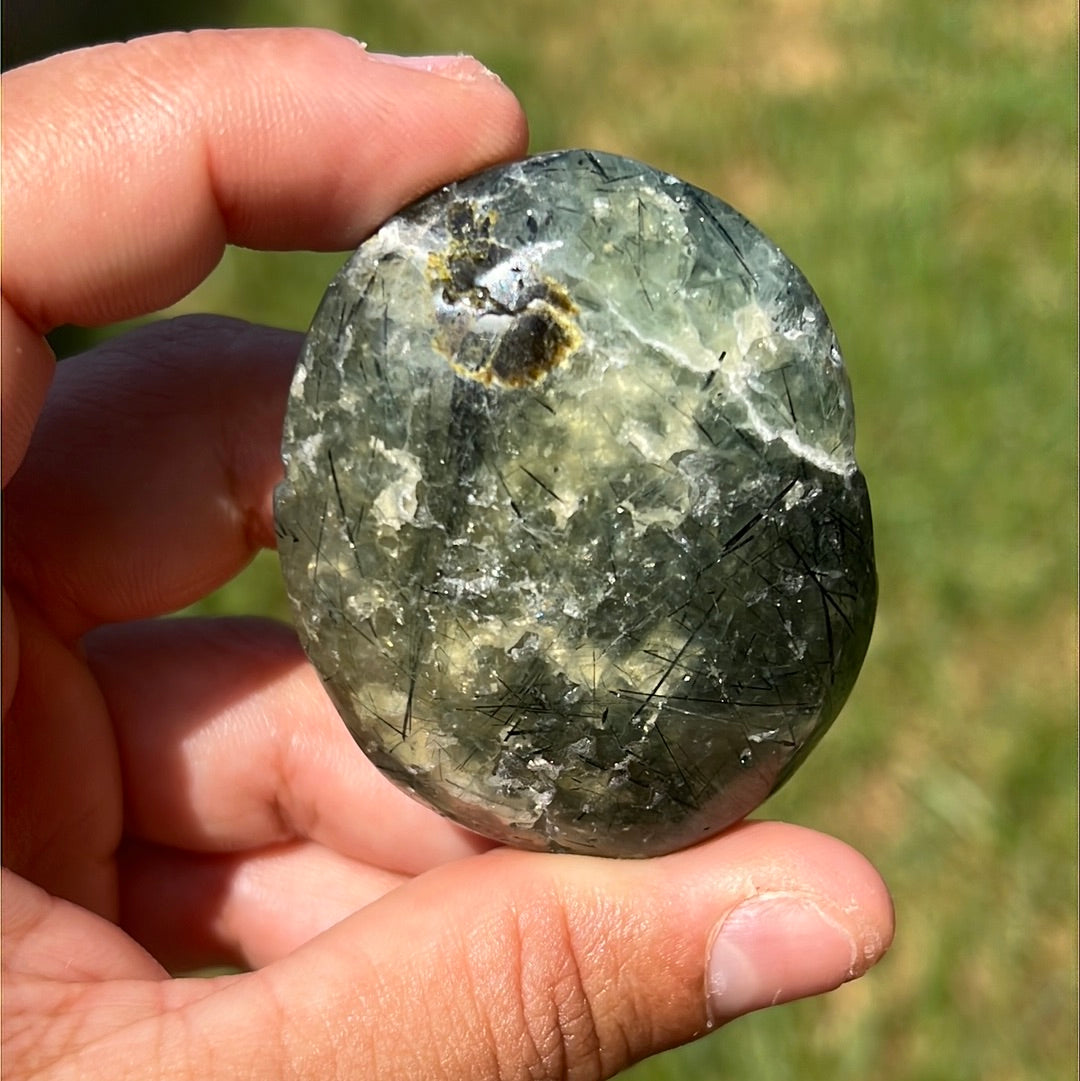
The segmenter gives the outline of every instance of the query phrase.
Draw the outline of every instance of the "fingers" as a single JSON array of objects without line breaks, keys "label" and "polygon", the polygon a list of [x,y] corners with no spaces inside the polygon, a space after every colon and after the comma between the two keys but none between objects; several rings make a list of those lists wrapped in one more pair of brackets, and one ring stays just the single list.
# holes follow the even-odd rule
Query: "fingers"
[{"label": "fingers", "polygon": [[356,42],[322,30],[221,30],[165,35],[58,56],[4,75],[3,195],[5,212],[4,294],[33,329],[42,332],[61,323],[101,324],[164,307],[190,290],[216,264],[227,241],[256,248],[349,248],[399,206],[432,187],[524,150],[525,125],[514,96],[477,64],[456,57],[444,75],[374,59]]},{"label": "fingers", "polygon": [[404,794],[379,774],[354,744],[289,630],[267,620],[179,619],[98,630],[86,639],[86,655],[114,723],[124,781],[127,834],[154,844],[198,852],[233,852],[308,839],[351,859],[393,872],[411,873],[488,848],[490,843],[454,826]]},{"label": "fingers", "polygon": [[645,862],[545,856],[502,850],[444,866],[389,893],[292,955],[248,978],[250,1029],[265,1023],[253,987],[275,1005],[274,1024],[297,1076],[610,1077],[634,1061],[704,1033],[709,1026],[771,1004],[827,990],[863,973],[886,949],[892,936],[891,902],[878,876],[859,855],[829,838],[778,823],[747,824],[692,850]]},{"label": "fingers", "polygon": [[300,336],[218,317],[192,317],[148,325],[61,364],[23,466],[6,488],[6,575],[32,594],[61,634],[75,640],[90,626],[159,614],[187,605],[236,574],[260,547],[273,545],[272,490],[281,473],[279,449],[282,418]]}]

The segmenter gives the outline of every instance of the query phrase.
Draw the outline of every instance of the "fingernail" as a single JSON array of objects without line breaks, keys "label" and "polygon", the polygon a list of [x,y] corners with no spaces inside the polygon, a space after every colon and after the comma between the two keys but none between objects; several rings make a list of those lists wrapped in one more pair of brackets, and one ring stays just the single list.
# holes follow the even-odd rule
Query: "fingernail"
[{"label": "fingernail", "polygon": [[463,82],[474,82],[484,78],[502,83],[497,76],[473,57],[461,54],[454,55],[406,56],[368,52],[369,58],[378,62],[437,75]]},{"label": "fingernail", "polygon": [[737,906],[714,929],[709,951],[707,974],[707,1005],[710,1024],[715,1024],[761,1008],[828,991],[862,973],[862,954],[848,930],[835,918],[830,916],[811,898],[801,894],[779,893],[760,895]]}]

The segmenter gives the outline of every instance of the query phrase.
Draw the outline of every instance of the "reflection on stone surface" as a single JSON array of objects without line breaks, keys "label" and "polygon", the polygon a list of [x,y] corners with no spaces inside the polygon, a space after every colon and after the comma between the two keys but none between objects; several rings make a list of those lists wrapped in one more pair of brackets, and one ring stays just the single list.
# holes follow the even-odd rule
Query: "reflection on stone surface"
[{"label": "reflection on stone surface", "polygon": [[358,250],[331,285],[316,316],[293,383],[285,435],[286,476],[277,496],[279,549],[302,640],[360,746],[389,777],[466,826],[519,847],[644,857],[688,845],[746,815],[788,776],[842,707],[867,649],[876,601],[869,501],[853,457],[853,414],[847,378],[825,313],[802,275],[775,246],[725,203],[635,161],[570,150],[489,171],[438,191],[393,218]]}]

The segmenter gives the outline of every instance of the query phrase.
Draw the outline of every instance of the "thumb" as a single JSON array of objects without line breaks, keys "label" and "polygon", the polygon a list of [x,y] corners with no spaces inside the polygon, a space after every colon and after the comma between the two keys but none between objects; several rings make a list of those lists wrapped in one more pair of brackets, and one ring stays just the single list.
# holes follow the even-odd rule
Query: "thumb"
[{"label": "thumb", "polygon": [[249,1070],[262,1053],[289,1077],[607,1078],[642,1058],[699,1036],[715,1025],[762,1007],[829,990],[864,973],[889,947],[893,924],[890,897],[876,872],[856,852],[829,837],[778,823],[749,823],[694,849],[646,861],[624,861],[499,850],[452,863],[411,881],[340,923],[295,953],[246,979],[261,981],[264,1007],[247,1006],[246,1039],[237,1039],[236,1019],[214,1046],[235,1051]]}]

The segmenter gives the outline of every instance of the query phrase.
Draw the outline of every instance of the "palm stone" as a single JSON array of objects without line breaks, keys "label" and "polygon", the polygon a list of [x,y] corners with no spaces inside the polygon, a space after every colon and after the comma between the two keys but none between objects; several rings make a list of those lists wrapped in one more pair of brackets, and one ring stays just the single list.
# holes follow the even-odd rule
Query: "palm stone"
[{"label": "palm stone", "polygon": [[547,154],[484,172],[434,192],[392,218],[358,249],[330,285],[309,332],[292,385],[284,434],[285,475],[276,503],[280,555],[300,637],[357,742],[378,768],[425,803],[490,838],[521,847],[617,856],[648,856],[684,847],[741,819],[788,777],[831,723],[850,691],[868,646],[876,601],[870,506],[853,454],[853,411],[847,375],[823,307],[798,269],[742,215],[704,191],[632,160],[577,149]]}]

